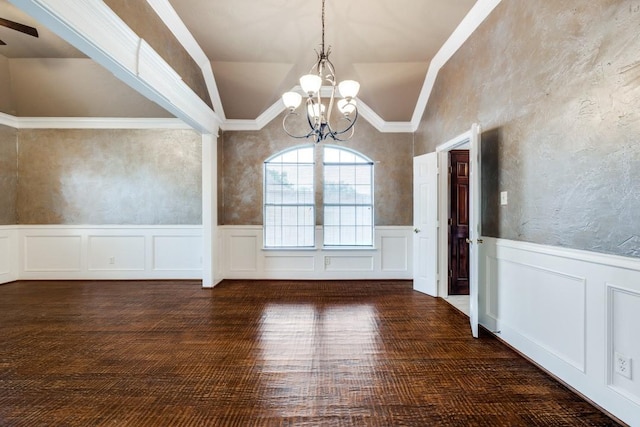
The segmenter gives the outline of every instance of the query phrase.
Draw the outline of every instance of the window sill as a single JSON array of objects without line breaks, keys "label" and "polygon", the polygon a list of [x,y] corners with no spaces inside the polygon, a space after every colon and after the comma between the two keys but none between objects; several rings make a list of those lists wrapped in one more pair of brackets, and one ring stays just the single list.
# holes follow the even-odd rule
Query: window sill
[{"label": "window sill", "polygon": [[375,251],[378,249],[374,246],[324,246],[323,245],[322,250],[329,251]]},{"label": "window sill", "polygon": [[262,251],[269,252],[300,252],[319,251],[317,250],[326,251],[377,251],[378,249],[373,246],[324,246],[319,248],[315,247],[265,247],[261,248]]},{"label": "window sill", "polygon": [[318,249],[315,247],[264,247],[263,246],[262,251],[267,251],[267,252],[271,251],[276,252],[298,252],[311,251],[315,251]]}]

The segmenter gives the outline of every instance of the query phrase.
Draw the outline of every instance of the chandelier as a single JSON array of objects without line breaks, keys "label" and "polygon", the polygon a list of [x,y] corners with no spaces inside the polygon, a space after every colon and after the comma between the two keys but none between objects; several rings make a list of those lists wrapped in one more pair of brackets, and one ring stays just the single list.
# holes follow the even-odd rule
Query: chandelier
[{"label": "chandelier", "polygon": [[[296,110],[302,101],[302,96],[297,92],[287,92],[282,95],[282,99],[288,111],[283,120],[283,128],[288,135],[295,138],[311,138],[317,143],[329,137],[337,141],[347,141],[353,136],[355,123],[358,117],[358,110],[356,104],[356,97],[359,90],[360,84],[353,80],[344,80],[338,84],[336,79],[334,66],[329,59],[330,47],[325,51],[325,0],[322,0],[322,37],[321,52],[316,51],[317,61],[311,68],[309,74],[300,77],[300,88],[306,96],[306,118],[310,129],[307,133],[295,134],[290,131],[287,125],[290,118],[299,115]],[[334,122],[332,128],[331,119],[334,105],[338,105],[339,117]],[[338,93],[341,98],[337,98]]]}]

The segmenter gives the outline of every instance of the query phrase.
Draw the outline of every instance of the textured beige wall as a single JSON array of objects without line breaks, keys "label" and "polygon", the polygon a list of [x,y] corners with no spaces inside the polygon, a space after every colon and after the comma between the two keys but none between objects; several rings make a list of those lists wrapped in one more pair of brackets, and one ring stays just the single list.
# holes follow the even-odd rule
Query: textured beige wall
[{"label": "textured beige wall", "polygon": [[197,132],[187,130],[20,130],[18,134],[18,149],[19,169],[17,207],[18,223],[23,224],[89,224],[93,225],[112,224],[201,224],[201,138]]},{"label": "textured beige wall", "polygon": [[9,59],[2,55],[0,55],[0,112],[3,112],[7,114],[15,115],[15,108],[13,104],[13,101],[11,85],[11,81],[10,64]]},{"label": "textured beige wall", "polygon": [[[220,207],[219,223],[230,225],[262,225],[263,181],[263,164],[267,158],[284,149],[301,144],[308,144],[307,140],[297,140],[287,136],[281,127],[281,119],[275,119],[261,131],[253,132],[225,132],[222,137],[221,193],[219,197]],[[381,133],[361,118],[356,125],[356,132],[352,140],[339,144],[356,150],[375,161],[375,217],[376,225],[412,225],[412,174],[413,136],[409,134]],[[321,194],[322,185],[321,174],[321,159],[316,155],[316,188],[317,224],[322,224]],[[322,143],[316,147],[322,148]]]},{"label": "textured beige wall", "polygon": [[17,213],[16,209],[17,191],[17,131],[12,128],[0,125],[0,225],[13,225],[17,223]]},{"label": "textured beige wall", "polygon": [[10,83],[14,92],[13,115],[25,117],[147,117],[157,118],[173,116],[162,108],[134,90],[96,62],[87,58],[16,58],[10,60]]},{"label": "textured beige wall", "polygon": [[105,2],[137,35],[143,39],[179,74],[187,85],[205,102],[213,109],[210,97],[201,69],[171,32],[164,24],[149,4],[145,1],[115,0],[105,0]]},{"label": "textured beige wall", "polygon": [[[640,257],[640,193],[637,188],[640,181],[640,80],[638,23],[640,19],[640,2],[620,0],[585,1],[569,0],[560,2],[504,0],[440,72],[416,137],[416,154],[433,151],[436,146],[469,129],[471,122],[478,122],[486,132],[483,136],[483,161],[484,233],[492,236],[636,257]],[[509,206],[499,207],[498,191],[508,191]]]}]

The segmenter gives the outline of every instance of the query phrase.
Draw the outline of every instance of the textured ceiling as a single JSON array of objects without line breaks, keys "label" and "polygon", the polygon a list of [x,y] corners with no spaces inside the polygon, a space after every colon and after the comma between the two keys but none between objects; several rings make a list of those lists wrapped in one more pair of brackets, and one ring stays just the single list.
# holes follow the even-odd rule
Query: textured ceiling
[{"label": "textured ceiling", "polygon": [[[321,0],[216,0],[168,0],[210,61],[226,119],[255,119],[277,101],[281,94],[298,84],[298,78],[309,71],[321,42]],[[476,0],[382,0],[373,2],[368,0],[326,1],[326,45],[331,47],[330,58],[335,66],[338,79],[355,79],[361,83],[360,99],[385,121],[410,121],[431,60],[474,4]],[[40,33],[39,39],[0,27],[0,39],[8,44],[0,47],[0,111],[20,116],[73,116],[83,112],[85,116],[167,117],[168,113],[131,90],[80,52],[4,0],[0,0],[0,17],[37,27]],[[37,98],[43,94],[49,97],[45,105]]]}]

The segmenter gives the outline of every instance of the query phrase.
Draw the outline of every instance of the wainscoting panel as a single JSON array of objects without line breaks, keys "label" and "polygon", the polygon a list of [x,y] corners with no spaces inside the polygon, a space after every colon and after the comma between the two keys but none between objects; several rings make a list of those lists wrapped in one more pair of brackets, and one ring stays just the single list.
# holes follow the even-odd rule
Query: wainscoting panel
[{"label": "wainscoting panel", "polygon": [[156,236],[153,236],[153,269],[156,271],[193,271],[201,269],[202,263],[202,258],[203,240],[201,235],[183,235],[161,236]]},{"label": "wainscoting panel", "polygon": [[[630,425],[640,425],[640,335],[637,330],[640,323],[640,260],[636,259],[485,237],[484,251],[482,261],[486,274],[481,285],[479,306],[481,323],[500,338],[595,403]],[[628,377],[620,373],[619,363],[630,368]]]},{"label": "wainscoting panel", "polygon": [[0,226],[0,284],[17,280],[18,274],[18,256],[19,250],[18,246],[17,231],[15,226]]},{"label": "wainscoting panel", "polygon": [[263,249],[263,231],[261,226],[221,226],[219,229],[221,237],[222,268],[224,277],[231,279],[306,279],[310,280],[331,279],[412,279],[412,227],[376,227],[375,248],[351,248],[341,249],[321,247],[322,237],[322,226],[316,229],[317,249],[285,250]]},{"label": "wainscoting panel", "polygon": [[143,271],[145,268],[145,236],[89,236],[89,265],[88,269],[92,271],[119,270],[134,270]]},{"label": "wainscoting panel", "polygon": [[64,236],[33,234],[24,237],[24,272],[80,272],[82,269],[82,240],[81,236],[75,235],[68,235]]},{"label": "wainscoting panel", "polygon": [[335,255],[325,255],[324,259],[325,271],[332,272],[370,272],[374,271],[374,260],[372,255],[356,256],[350,256],[342,254]]},{"label": "wainscoting panel", "polygon": [[407,262],[409,258],[408,257],[407,249],[411,244],[406,236],[381,236],[381,267],[382,271],[392,272],[397,271],[406,271],[408,267]]},{"label": "wainscoting panel", "polygon": [[[640,340],[639,323],[629,323],[628,319],[637,319],[640,308],[640,292],[622,286],[607,284],[607,320],[608,340],[607,359],[611,368],[608,373],[608,386],[640,406],[640,358],[636,357],[640,354]],[[622,366],[618,367],[620,357],[627,359]],[[617,368],[622,370],[628,375],[623,375],[617,372]]]},{"label": "wainscoting panel", "polygon": [[106,279],[200,279],[202,274],[202,226],[64,226],[23,226],[17,227],[22,257],[18,274],[19,279]]}]

